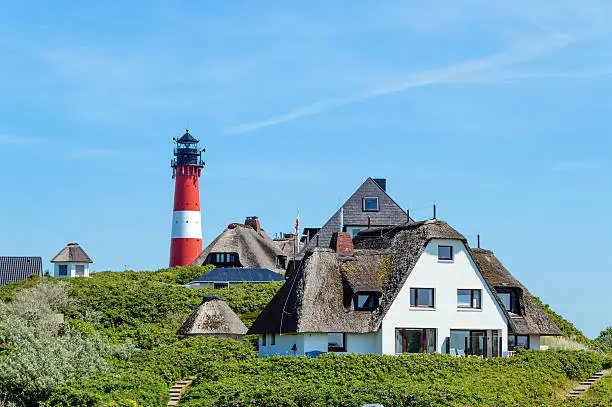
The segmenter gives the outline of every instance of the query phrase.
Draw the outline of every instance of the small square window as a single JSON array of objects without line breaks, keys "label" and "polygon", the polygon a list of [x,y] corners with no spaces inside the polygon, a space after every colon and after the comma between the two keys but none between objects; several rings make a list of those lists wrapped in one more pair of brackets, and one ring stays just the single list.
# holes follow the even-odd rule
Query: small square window
[{"label": "small square window", "polygon": [[439,245],[438,248],[438,260],[453,260],[453,248],[454,247],[450,246]]},{"label": "small square window", "polygon": [[328,333],[328,351],[333,352],[346,352],[346,333]]},{"label": "small square window", "polygon": [[457,289],[457,306],[460,308],[482,309],[481,291],[480,289]]},{"label": "small square window", "polygon": [[59,276],[67,276],[68,274],[68,266],[64,264],[65,265],[60,265],[58,266],[58,270]]},{"label": "small square window", "polygon": [[365,197],[367,198],[363,198],[363,211],[379,211],[379,206],[378,197]]},{"label": "small square window", "polygon": [[375,294],[361,293],[355,295],[354,300],[354,310],[362,310],[371,311],[375,309],[378,305],[378,299]]},{"label": "small square window", "polygon": [[83,265],[76,265],[75,268],[75,275],[78,276],[85,276],[85,266]]}]

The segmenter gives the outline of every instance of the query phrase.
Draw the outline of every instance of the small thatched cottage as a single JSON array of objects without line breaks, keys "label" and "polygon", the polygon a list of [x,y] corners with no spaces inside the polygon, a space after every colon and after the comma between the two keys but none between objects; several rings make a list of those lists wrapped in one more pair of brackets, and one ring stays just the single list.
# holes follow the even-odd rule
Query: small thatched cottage
[{"label": "small thatched cottage", "polygon": [[[385,354],[436,352],[458,355],[503,356],[515,345],[525,345],[511,340],[518,326],[506,309],[504,303],[478,266],[464,236],[443,221],[431,220],[383,228],[372,228],[359,232],[354,242],[347,233],[337,232],[332,237],[329,248],[316,247],[307,251],[299,268],[294,272],[253,324],[248,333],[260,335],[259,347],[261,356],[276,354],[285,355],[300,355],[316,352],[378,353]],[[531,348],[539,348],[539,335],[559,332],[551,328],[537,332],[529,331]],[[544,320],[542,311],[526,308],[521,318]]]},{"label": "small thatched cottage", "polygon": [[244,224],[232,223],[207,247],[203,251],[191,265],[199,266],[212,264],[219,268],[240,268],[267,269],[280,273],[284,273],[286,265],[287,257],[272,240],[262,228],[257,217],[248,217]]},{"label": "small thatched cottage", "polygon": [[221,296],[214,294],[210,294],[205,296],[202,302],[195,311],[191,314],[178,331],[177,334],[181,335],[200,336],[209,336],[223,338],[230,338],[241,341],[243,336],[247,333],[247,328],[244,324],[225,302]]},{"label": "small thatched cottage", "polygon": [[90,265],[93,261],[92,260],[78,243],[68,243],[51,261],[54,265],[54,277],[58,278],[63,277],[88,277]]}]

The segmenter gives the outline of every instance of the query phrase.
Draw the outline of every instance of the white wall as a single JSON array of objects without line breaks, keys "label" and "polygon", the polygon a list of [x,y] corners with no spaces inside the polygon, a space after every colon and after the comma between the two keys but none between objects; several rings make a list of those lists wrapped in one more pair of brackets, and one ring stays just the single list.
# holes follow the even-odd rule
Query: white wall
[{"label": "white wall", "polygon": [[[429,242],[404,285],[382,321],[382,354],[395,354],[395,328],[437,328],[437,341],[436,348],[438,352],[446,352],[444,341],[450,334],[451,329],[464,330],[500,330],[502,339],[502,351],[507,350],[507,322],[505,316],[486,285],[462,242],[458,240],[442,240],[434,239]],[[482,308],[478,310],[457,308],[457,289],[482,289]],[[434,288],[434,309],[410,308],[410,287],[417,288]],[[454,260],[450,261],[439,261],[437,254],[438,245],[453,245]]]},{"label": "white wall", "polygon": [[[89,277],[89,263],[54,263],[54,270],[53,277],[60,278],[69,278],[77,276],[76,273],[76,265],[84,266],[84,277]],[[68,272],[68,276],[60,276],[59,271],[59,265],[67,265]]]},{"label": "white wall", "polygon": [[536,350],[540,350],[541,346],[540,340],[540,336],[538,335],[530,335],[529,337],[530,345],[530,349]]},{"label": "white wall", "polygon": [[[275,335],[275,345],[271,345],[271,334],[267,334],[266,341],[266,345],[262,347],[262,337],[260,334],[259,343],[259,357],[275,355],[287,356],[302,356],[307,352],[313,351],[328,352],[328,333],[301,333],[299,334],[291,334]],[[377,333],[352,334],[346,334],[346,341],[347,353],[363,354],[370,353],[380,353],[380,335],[378,331]],[[291,349],[295,343],[297,349],[294,353]]]}]

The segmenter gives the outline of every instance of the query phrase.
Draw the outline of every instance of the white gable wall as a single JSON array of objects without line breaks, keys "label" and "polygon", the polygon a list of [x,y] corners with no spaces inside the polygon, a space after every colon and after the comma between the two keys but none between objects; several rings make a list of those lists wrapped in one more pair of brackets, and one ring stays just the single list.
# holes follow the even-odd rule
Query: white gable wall
[{"label": "white gable wall", "polygon": [[[57,278],[68,278],[77,276],[76,271],[77,266],[83,266],[84,272],[84,277],[89,277],[89,263],[81,263],[65,262],[60,263],[54,263],[54,272],[53,276]],[[63,276],[60,276],[59,269],[59,265],[67,265],[67,275]]]},{"label": "white gable wall", "polygon": [[[384,318],[382,324],[382,354],[395,354],[395,328],[437,328],[436,351],[445,353],[445,339],[450,336],[450,329],[465,330],[501,330],[502,351],[507,351],[507,323],[506,318],[473,262],[463,242],[456,240],[448,240],[434,239],[429,242],[405,283]],[[457,289],[482,289],[482,308],[478,310],[457,308]],[[434,288],[434,309],[410,308],[410,287],[415,288]],[[454,259],[450,261],[439,261],[437,253],[438,245],[449,245],[453,247]]]}]

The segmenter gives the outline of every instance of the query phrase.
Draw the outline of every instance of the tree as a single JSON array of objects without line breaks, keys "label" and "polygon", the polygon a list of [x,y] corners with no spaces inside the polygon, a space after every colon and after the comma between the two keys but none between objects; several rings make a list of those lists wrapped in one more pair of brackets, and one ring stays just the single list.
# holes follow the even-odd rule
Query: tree
[{"label": "tree", "polygon": [[601,344],[610,348],[612,348],[612,326],[610,326],[604,330],[601,331],[599,336],[594,340],[600,344]]}]

